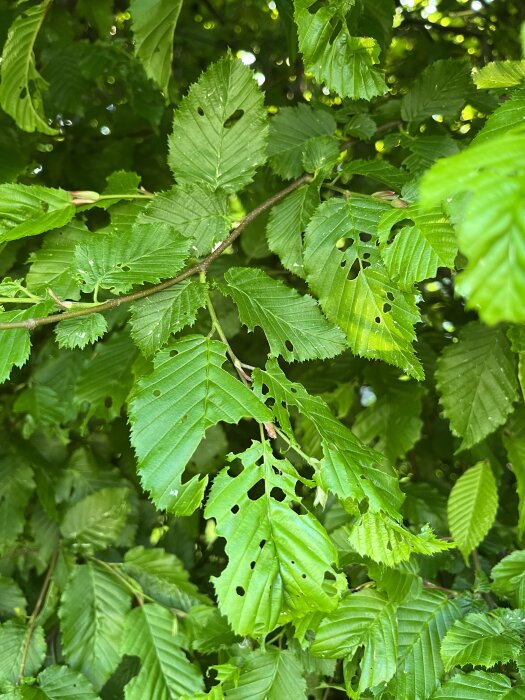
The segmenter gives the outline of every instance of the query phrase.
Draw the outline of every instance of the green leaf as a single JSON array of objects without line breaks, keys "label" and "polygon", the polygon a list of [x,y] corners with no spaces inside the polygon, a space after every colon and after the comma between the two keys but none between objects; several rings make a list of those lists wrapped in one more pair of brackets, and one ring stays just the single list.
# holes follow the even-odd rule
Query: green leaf
[{"label": "green leaf", "polygon": [[125,700],[170,700],[186,693],[191,695],[203,689],[203,682],[200,673],[195,665],[189,663],[181,647],[183,640],[176,632],[176,620],[170,611],[156,604],[143,604],[128,612],[122,642],[121,653],[139,657],[142,665],[139,674],[128,682],[125,688]]},{"label": "green leaf", "polygon": [[300,662],[291,651],[268,647],[267,651],[258,650],[251,653],[243,664],[237,686],[227,690],[226,697],[230,700],[282,700],[286,698],[294,698],[294,700],[306,700],[306,684]]},{"label": "green leaf", "polygon": [[267,225],[267,240],[270,250],[278,255],[284,267],[296,275],[304,278],[305,274],[303,264],[303,247],[302,234],[319,203],[319,197],[318,188],[314,185],[304,185],[288,196],[279,204],[272,208]]},{"label": "green leaf", "polygon": [[161,279],[174,277],[182,268],[189,252],[190,240],[173,232],[167,224],[137,224],[131,227],[114,227],[109,233],[98,233],[87,242],[77,246],[75,255],[78,271],[83,281],[82,289],[86,292],[91,292],[98,288],[107,289],[116,294],[122,294],[128,291],[134,286],[147,282],[158,283]]},{"label": "green leaf", "polygon": [[18,127],[29,132],[38,131],[45,134],[53,135],[58,133],[56,129],[50,127],[45,117],[42,104],[42,90],[46,90],[47,84],[36,69],[33,48],[51,0],[44,1],[19,13],[10,27],[3,50],[1,62],[0,104],[4,111],[14,119]]},{"label": "green leaf", "polygon": [[75,208],[71,202],[71,195],[63,190],[33,185],[4,184],[0,186],[0,243],[19,239],[40,234],[62,226],[68,223],[75,213]]},{"label": "green leaf", "polygon": [[396,606],[385,595],[369,589],[365,589],[342,600],[337,609],[325,616],[315,631],[315,638],[309,650],[313,655],[330,658],[353,657],[359,649],[363,646],[363,655],[360,662],[360,672],[358,693],[362,693],[367,689],[389,681],[395,673],[397,653],[397,631]]},{"label": "green leaf", "polygon": [[69,319],[64,320],[58,323],[55,329],[57,343],[60,348],[72,349],[76,347],[83,348],[99,339],[107,332],[108,326],[105,317],[99,313],[93,313],[87,316]]},{"label": "green leaf", "polygon": [[[520,405],[512,417],[503,436],[503,441],[507,454],[508,460],[510,463],[517,482],[518,504],[518,523],[517,528],[519,541],[523,540],[525,532],[525,421],[525,410]],[[524,603],[523,607],[525,607],[525,598]]]},{"label": "green leaf", "polygon": [[61,532],[64,538],[83,545],[91,545],[95,550],[104,549],[116,539],[124,527],[129,511],[129,490],[125,488],[103,488],[87,496],[69,507],[64,516],[61,526]]},{"label": "green leaf", "polygon": [[362,515],[352,527],[350,531],[349,542],[353,549],[363,556],[368,557],[374,561],[393,567],[403,561],[407,561],[413,553],[431,555],[453,548],[455,545],[436,538],[430,527],[425,525],[418,534],[414,534],[387,515],[368,511]]},{"label": "green leaf", "polygon": [[[239,459],[243,466],[243,472],[232,478],[226,468],[215,478],[205,510],[205,518],[215,518],[218,535],[226,539],[225,551],[228,557],[228,564],[219,577],[212,578],[218,599],[220,611],[226,615],[234,631],[238,634],[256,636],[265,635],[280,624],[280,619],[303,616],[309,612],[319,610],[330,611],[337,605],[337,588],[345,585],[332,566],[337,560],[337,553],[326,532],[313,515],[307,512],[298,516],[292,508],[292,502],[297,500],[294,489],[300,477],[289,461],[275,458],[268,443],[254,443],[245,453],[230,456],[231,460]],[[334,582],[325,582],[326,573]],[[254,493],[259,486],[263,494]]]},{"label": "green leaf", "polygon": [[489,668],[500,662],[505,663],[516,657],[521,652],[522,644],[518,628],[523,625],[520,612],[498,609],[487,613],[474,613],[467,615],[464,619],[456,621],[447,633],[442,642],[441,653],[446,671],[457,665],[462,666],[470,664]]},{"label": "green leaf", "polygon": [[276,409],[276,415],[283,429],[293,438],[288,416],[290,407],[297,407],[299,413],[311,422],[322,441],[323,459],[317,469],[316,479],[324,490],[329,490],[352,507],[365,500],[373,513],[383,510],[398,518],[398,511],[403,499],[398,483],[397,476],[381,465],[381,456],[372,449],[363,445],[357,437],[344,425],[334,417],[327,405],[320,397],[310,396],[302,384],[290,382],[280,368],[275,360],[269,359],[266,371],[255,370],[253,374],[255,388],[263,395],[274,398],[276,407],[284,405],[288,408]]},{"label": "green leaf", "polygon": [[[373,67],[379,62],[380,47],[375,39],[368,37],[356,37],[349,33],[345,16],[349,3],[329,4],[317,8],[313,0],[295,0],[295,19],[298,30],[299,48],[303,55],[306,70],[312,73],[317,80],[326,84],[328,88],[342,97],[368,100],[387,91],[387,86],[380,71]],[[313,14],[310,10],[314,4],[315,8]]]},{"label": "green leaf", "polygon": [[407,181],[409,177],[408,173],[400,168],[394,166],[386,160],[365,160],[355,159],[345,164],[342,168],[342,172],[346,175],[359,175],[376,180],[392,188],[396,191],[400,191],[403,186]]},{"label": "green leaf", "polygon": [[421,595],[402,604],[398,609],[398,649],[397,672],[389,687],[396,698],[403,698],[403,700],[417,700],[430,697],[437,687],[444,671],[440,653],[440,642],[455,620],[462,616],[462,611],[457,602],[438,591],[425,590]]},{"label": "green leaf", "polygon": [[81,671],[99,690],[116,668],[120,659],[120,648],[124,627],[124,619],[130,605],[129,593],[112,573],[90,562],[86,564],[75,566],[64,590],[59,611],[60,625],[63,643],[63,653],[69,665],[74,669]]},{"label": "green leaf", "polygon": [[150,357],[159,349],[167,343],[171,335],[194,323],[196,319],[198,310],[206,305],[206,286],[194,280],[187,280],[169,289],[142,300],[133,305],[131,311],[131,335],[133,340],[146,357]]},{"label": "green leaf", "polygon": [[503,134],[523,124],[525,117],[525,90],[520,90],[513,94],[512,97],[499,106],[489,117],[482,128],[473,140],[472,143],[478,144]]},{"label": "green leaf", "polygon": [[188,185],[178,185],[167,191],[156,194],[154,198],[138,216],[138,223],[156,223],[160,222],[168,225],[182,235],[192,240],[193,249],[196,255],[204,255],[209,253],[216,242],[225,239],[230,229],[228,216],[226,195],[222,192],[215,192],[207,185],[192,184]]},{"label": "green leaf", "polygon": [[381,255],[390,276],[402,289],[410,290],[414,283],[436,276],[438,268],[453,268],[457,250],[455,231],[447,218],[439,208],[424,212],[416,204],[406,209],[393,209],[383,214],[378,227],[378,234],[381,245]]},{"label": "green leaf", "polygon": [[402,369],[406,373],[418,379],[423,379],[423,371],[412,346],[415,337],[414,324],[418,322],[419,317],[413,292],[400,291],[391,281],[375,245],[378,219],[390,205],[357,195],[347,200],[331,199],[320,206],[306,229],[304,262],[309,285],[319,298],[321,306],[328,318],[343,330],[354,353],[372,359],[381,359]]},{"label": "green leaf", "polygon": [[[14,684],[18,682],[28,631],[26,625],[14,620],[10,620],[0,625],[0,685],[9,682]],[[30,676],[36,674],[44,661],[46,653],[46,643],[43,628],[38,624],[33,631],[30,639],[24,666],[24,676]]]},{"label": "green leaf", "polygon": [[127,551],[124,558],[123,570],[139,583],[144,592],[166,607],[173,608],[187,612],[194,605],[207,602],[207,597],[199,593],[198,589],[189,579],[189,575],[178,558],[160,548],[149,549],[139,546]]},{"label": "green leaf", "polygon": [[130,402],[131,441],[135,449],[139,463],[139,471],[144,488],[150,491],[158,508],[175,511],[179,514],[190,514],[201,503],[207,481],[206,477],[202,479],[197,475],[183,485],[181,479],[185,467],[209,427],[219,422],[236,423],[243,418],[252,417],[261,422],[271,421],[271,413],[245,386],[223,369],[226,349],[222,343],[193,334],[173,343],[155,356],[153,373],[138,381]]},{"label": "green leaf", "polygon": [[440,115],[447,121],[451,121],[455,118],[473,90],[470,65],[467,61],[450,59],[435,61],[425,68],[403,98],[401,104],[401,115],[404,120],[418,124],[433,115]]},{"label": "green leaf", "polygon": [[423,425],[421,418],[422,400],[424,390],[413,382],[399,381],[393,372],[384,373],[385,381],[373,388],[377,397],[376,401],[358,413],[352,427],[353,432],[366,444],[373,445],[375,449],[383,454],[390,462],[394,462],[405,455],[419,439]]},{"label": "green leaf", "polygon": [[487,89],[512,87],[520,85],[525,82],[525,60],[508,60],[500,61],[490,62],[474,73],[473,79],[478,89]]},{"label": "green leaf", "polygon": [[24,528],[24,516],[25,510],[35,486],[32,468],[18,458],[14,461],[12,455],[7,454],[0,457],[0,553],[8,549],[15,541]]},{"label": "green leaf", "polygon": [[458,547],[466,560],[471,551],[479,545],[491,528],[497,512],[498,502],[498,489],[490,465],[486,462],[481,462],[466,471],[456,482],[451,491],[448,502],[448,516],[450,531]]},{"label": "green leaf", "polygon": [[298,178],[303,172],[303,157],[305,150],[311,139],[322,136],[334,134],[336,127],[336,122],[328,110],[316,109],[304,104],[300,104],[294,107],[284,107],[270,120],[268,150],[269,162],[273,170],[284,179]]},{"label": "green leaf", "polygon": [[515,606],[521,608],[525,607],[525,551],[521,550],[517,550],[502,559],[491,571],[491,576],[493,580],[492,589],[498,596],[511,599]]},{"label": "green leaf", "polygon": [[344,334],[336,327],[331,325],[323,315],[314,299],[308,295],[301,296],[297,291],[288,287],[280,281],[273,279],[260,269],[231,267],[224,275],[225,284],[221,286],[222,292],[232,297],[238,308],[241,322],[252,332],[256,326],[260,326],[267,337],[272,356],[280,355],[288,362],[331,357],[342,352],[346,346]]},{"label": "green leaf", "polygon": [[99,700],[99,696],[95,692],[91,684],[86,677],[71,669],[65,666],[51,665],[42,671],[38,676],[38,685],[30,687],[24,686],[21,691],[21,696],[22,700]]},{"label": "green leaf", "polygon": [[477,309],[485,323],[494,324],[503,320],[521,322],[525,321],[525,309],[521,301],[525,295],[525,218],[524,214],[525,170],[525,133],[520,128],[469,147],[461,153],[439,162],[424,176],[421,187],[422,206],[428,207],[462,192],[472,193],[462,208],[458,231],[459,249],[468,257],[468,266],[458,279],[457,289],[467,300],[469,307]]},{"label": "green leaf", "polygon": [[458,342],[445,348],[438,360],[436,374],[436,381],[444,414],[450,422],[450,428],[454,435],[463,438],[459,450],[470,448],[502,425],[512,410],[512,405],[516,398],[517,388],[515,369],[515,359],[510,349],[509,342],[502,327],[489,328],[477,322],[472,322],[460,330]]},{"label": "green leaf", "polygon": [[29,255],[30,267],[26,279],[28,289],[35,294],[45,294],[50,288],[56,296],[62,300],[78,300],[80,296],[80,286],[75,274],[75,248],[90,235],[86,225],[79,221],[73,220],[62,229],[49,233],[44,236],[42,247]]},{"label": "green leaf", "polygon": [[252,71],[239,60],[227,56],[211,66],[190,89],[174,116],[173,131],[169,139],[169,156],[168,161],[177,182],[184,184],[208,184],[215,190],[221,188],[229,192],[236,192],[251,181],[257,168],[264,163],[266,156],[266,112],[263,105],[263,98],[254,79]]},{"label": "green leaf", "polygon": [[228,647],[235,643],[237,637],[232,631],[226,619],[222,616],[217,608],[207,605],[195,605],[189,610],[185,620],[185,628],[189,638],[191,649],[206,654]]},{"label": "green leaf", "polygon": [[13,579],[2,576],[0,576],[0,618],[11,617],[18,613],[23,612],[26,610],[27,603],[24,595],[20,587]]},{"label": "green leaf", "polygon": [[132,28],[134,36],[135,52],[143,65],[147,76],[153,80],[166,92],[172,70],[173,46],[173,41],[175,29],[182,5],[182,0],[133,0],[130,4],[130,10],[132,18]]},{"label": "green leaf", "polygon": [[[498,673],[490,673],[483,671],[475,671],[470,673],[459,672],[451,678],[432,695],[432,700],[519,700],[523,697],[512,690],[510,680],[502,674]],[[518,687],[514,690],[519,691]]]},{"label": "green leaf", "polygon": [[325,136],[319,136],[308,139],[304,146],[302,163],[305,171],[326,177],[330,174],[339,157],[339,147],[336,138],[327,135]]}]

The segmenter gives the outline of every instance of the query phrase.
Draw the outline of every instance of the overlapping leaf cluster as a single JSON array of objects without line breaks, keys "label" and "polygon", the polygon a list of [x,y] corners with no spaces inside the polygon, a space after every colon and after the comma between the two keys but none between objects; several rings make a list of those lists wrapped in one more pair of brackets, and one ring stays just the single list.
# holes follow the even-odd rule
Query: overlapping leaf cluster
[{"label": "overlapping leaf cluster", "polygon": [[[502,38],[488,7],[465,14],[452,1],[448,17],[366,0],[252,4],[241,19],[238,5],[134,0],[126,13],[101,0],[77,3],[74,13],[48,0],[7,10],[0,75],[0,120],[12,138],[28,144],[11,163],[0,164],[0,699],[204,700],[375,698],[398,700],[525,698],[525,213],[524,52],[513,22]],[[232,45],[231,36],[249,34],[253,53]],[[439,49],[430,57],[419,31],[429,33]],[[198,57],[193,40],[208,46]]]}]

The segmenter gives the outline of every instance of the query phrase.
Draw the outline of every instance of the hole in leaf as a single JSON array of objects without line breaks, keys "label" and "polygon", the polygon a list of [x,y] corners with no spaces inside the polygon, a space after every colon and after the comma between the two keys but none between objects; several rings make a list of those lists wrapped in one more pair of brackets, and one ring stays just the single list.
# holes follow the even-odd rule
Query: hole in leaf
[{"label": "hole in leaf", "polygon": [[371,240],[372,236],[371,234],[363,232],[362,232],[360,233],[359,234],[359,238],[361,242],[368,242]]},{"label": "hole in leaf", "polygon": [[347,280],[351,280],[355,279],[358,275],[361,269],[360,261],[357,258],[352,264],[347,274]]},{"label": "hole in leaf", "polygon": [[392,545],[390,541],[389,540],[386,544],[386,548],[390,551],[392,551]]},{"label": "hole in leaf", "polygon": [[302,497],[302,483],[299,481],[297,481],[294,488],[295,495],[298,497]]},{"label": "hole in leaf", "polygon": [[251,561],[250,564],[250,568],[253,570],[255,567],[256,563],[255,561]]},{"label": "hole in leaf", "polygon": [[239,512],[239,505],[235,504],[231,509],[232,514],[235,514]]},{"label": "hole in leaf", "polygon": [[265,544],[266,544],[266,540],[264,539],[262,539],[259,544],[259,548],[261,549],[264,548]]},{"label": "hole in leaf", "polygon": [[261,391],[263,395],[267,395],[269,392],[269,388],[265,385],[263,385],[261,389]]},{"label": "hole in leaf", "polygon": [[197,112],[201,117],[204,116],[204,111],[200,105],[197,109]]},{"label": "hole in leaf", "polygon": [[279,502],[281,502],[285,500],[286,496],[284,492],[281,488],[277,487],[273,487],[270,493],[270,497]]},{"label": "hole in leaf", "polygon": [[387,292],[387,297],[390,301],[394,301],[394,294],[390,292]]},{"label": "hole in leaf", "polygon": [[382,321],[381,320],[379,316],[376,316],[375,319],[374,319],[377,324],[378,324]]},{"label": "hole in leaf", "polygon": [[349,248],[354,245],[355,242],[353,238],[349,237],[350,238],[345,238],[343,243],[339,249],[342,252],[346,251]]},{"label": "hole in leaf", "polygon": [[255,501],[264,495],[265,489],[265,484],[263,479],[259,479],[248,491],[248,496],[250,500]]},{"label": "hole in leaf", "polygon": [[295,561],[293,560],[290,561],[291,565],[295,565]]},{"label": "hole in leaf", "polygon": [[226,119],[224,123],[224,127],[228,129],[235,125],[243,116],[245,111],[241,109],[237,109],[232,115]]},{"label": "hole in leaf", "polygon": [[330,571],[326,571],[324,575],[324,579],[325,581],[327,580],[334,581],[336,580],[336,576],[331,572]]},{"label": "hole in leaf", "polygon": [[390,309],[392,308],[390,304],[386,303],[384,303],[383,306],[383,312],[387,313],[392,310]]},{"label": "hole in leaf", "polygon": [[241,597],[245,595],[245,591],[243,587],[237,585],[236,590],[237,595],[241,596]]},{"label": "hole in leaf", "polygon": [[301,576],[302,579],[306,579],[307,577],[305,573],[304,572]]},{"label": "hole in leaf", "polygon": [[153,395],[156,397],[159,397],[161,395],[161,391],[157,389],[153,391]]},{"label": "hole in leaf", "polygon": [[363,269],[370,267],[370,262],[366,261],[368,260],[363,260],[361,264]]},{"label": "hole in leaf", "polygon": [[112,397],[106,397],[106,399],[104,401],[104,406],[107,408],[111,408],[113,404],[113,400]]},{"label": "hole in leaf", "polygon": [[278,469],[275,465],[272,465],[272,470],[276,475],[280,476],[282,475],[282,471]]},{"label": "hole in leaf", "polygon": [[290,352],[293,352],[294,348],[292,343],[288,340],[285,341],[285,345],[286,349]]},{"label": "hole in leaf", "polygon": [[22,100],[26,98],[27,94],[27,87],[24,86],[20,92],[19,98]]},{"label": "hole in leaf", "polygon": [[127,272],[131,269],[129,265],[122,265],[121,268],[122,271]]},{"label": "hole in leaf", "polygon": [[368,260],[366,259],[370,258],[370,254],[369,252],[365,252],[364,254],[363,252],[363,259]]}]

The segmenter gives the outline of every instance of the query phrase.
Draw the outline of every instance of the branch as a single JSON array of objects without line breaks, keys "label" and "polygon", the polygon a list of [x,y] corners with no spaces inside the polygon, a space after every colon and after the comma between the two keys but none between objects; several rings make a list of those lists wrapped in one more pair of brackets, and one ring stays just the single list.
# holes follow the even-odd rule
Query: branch
[{"label": "branch", "polygon": [[82,309],[55,314],[40,318],[31,318],[21,321],[0,323],[0,330],[21,329],[26,329],[30,331],[41,326],[53,324],[63,320],[81,317],[110,310],[119,306],[151,296],[197,274],[205,273],[209,267],[240,235],[253,220],[283,199],[289,194],[311,180],[311,175],[305,174],[263,202],[243,217],[239,223],[230,233],[227,238],[218,245],[209,255],[200,262],[184,271],[177,276],[152,287],[129,294],[113,298],[97,305]]}]

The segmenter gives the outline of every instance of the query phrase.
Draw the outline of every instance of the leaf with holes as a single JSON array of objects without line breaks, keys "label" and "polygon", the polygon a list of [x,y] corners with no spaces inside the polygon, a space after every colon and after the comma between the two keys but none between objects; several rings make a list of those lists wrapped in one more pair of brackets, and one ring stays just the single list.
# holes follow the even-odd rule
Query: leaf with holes
[{"label": "leaf with holes", "polygon": [[345,338],[342,332],[326,320],[314,299],[308,295],[301,296],[297,291],[292,289],[258,269],[231,267],[224,276],[225,284],[220,287],[222,291],[233,298],[238,308],[241,322],[252,332],[256,326],[261,327],[267,337],[272,355],[280,355],[288,362],[331,357],[342,352],[346,348]]},{"label": "leaf with holes", "polygon": [[173,131],[169,138],[169,164],[178,183],[186,184],[208,184],[214,190],[221,188],[229,192],[235,192],[251,181],[257,168],[266,160],[266,111],[263,105],[263,98],[254,79],[253,74],[241,61],[228,56],[213,64],[190,89],[174,116]]},{"label": "leaf with holes", "polygon": [[378,228],[378,236],[381,246],[381,255],[390,276],[402,289],[410,290],[414,283],[436,276],[438,268],[453,268],[457,250],[457,245],[455,232],[447,217],[438,208],[428,211],[422,211],[416,204],[406,209],[393,209],[382,215]]},{"label": "leaf with holes", "polygon": [[376,40],[370,37],[352,36],[348,29],[346,14],[349,3],[328,4],[318,7],[314,0],[295,0],[295,19],[298,31],[299,48],[303,55],[306,70],[310,71],[318,81],[324,83],[341,97],[369,100],[386,92],[387,87],[381,72],[374,66],[379,62],[380,48]]},{"label": "leaf with holes", "polygon": [[384,510],[396,518],[403,499],[396,475],[390,470],[381,465],[381,456],[372,449],[366,446],[344,425],[334,417],[326,403],[319,397],[310,395],[301,384],[292,382],[285,376],[275,360],[270,359],[267,364],[266,371],[256,369],[253,376],[255,388],[261,396],[275,400],[275,414],[283,428],[295,442],[288,415],[290,407],[296,407],[313,425],[322,441],[323,459],[316,465],[316,479],[323,489],[331,491],[353,511],[356,505],[365,500],[373,512]]},{"label": "leaf with holes", "polygon": [[218,535],[225,538],[228,564],[221,574],[213,580],[222,613],[226,615],[235,633],[256,636],[265,635],[286,620],[301,617],[309,612],[319,610],[329,611],[335,608],[343,581],[342,575],[335,572],[332,563],[337,561],[337,553],[325,531],[315,517],[307,511],[299,515],[292,506],[299,501],[294,489],[301,478],[289,461],[275,458],[268,443],[254,443],[245,453],[231,456],[232,461],[236,456],[244,467],[236,477],[230,477],[227,467],[215,478],[205,511],[205,517],[216,519]]},{"label": "leaf with holes", "polygon": [[222,343],[196,335],[191,335],[173,343],[156,355],[152,373],[139,380],[132,394],[129,409],[131,428],[131,440],[136,452],[143,486],[150,492],[158,508],[185,514],[192,513],[202,500],[207,480],[196,475],[183,485],[182,476],[184,469],[208,428],[221,421],[236,423],[243,418],[254,418],[260,422],[271,421],[271,413],[249,389],[223,369],[226,349]]},{"label": "leaf with holes", "polygon": [[492,526],[496,515],[498,504],[498,495],[497,486],[490,465],[486,462],[481,462],[466,471],[456,482],[451,491],[448,502],[448,516],[450,531],[458,547],[466,560],[471,551],[484,539]]},{"label": "leaf with holes", "polygon": [[436,374],[436,381],[444,414],[450,422],[451,432],[462,439],[459,450],[470,448],[502,425],[511,411],[517,392],[517,383],[515,369],[515,358],[511,352],[509,342],[502,328],[489,328],[477,322],[472,322],[460,330],[458,342],[445,348],[438,360]]},{"label": "leaf with holes", "polygon": [[357,195],[348,200],[331,199],[320,206],[306,229],[304,262],[308,283],[317,296],[327,317],[343,330],[354,353],[372,359],[381,359],[400,368],[415,379],[423,379],[423,371],[412,346],[415,336],[414,326],[419,319],[414,293],[399,290],[391,280],[375,245],[378,223],[382,214],[391,209],[387,203]]},{"label": "leaf with holes", "polygon": [[13,118],[21,129],[28,132],[38,131],[45,134],[53,135],[58,133],[56,129],[50,127],[43,112],[42,91],[47,88],[47,84],[36,68],[33,48],[51,1],[46,1],[28,8],[17,16],[9,29],[2,53],[0,75],[0,104],[3,110]]}]

